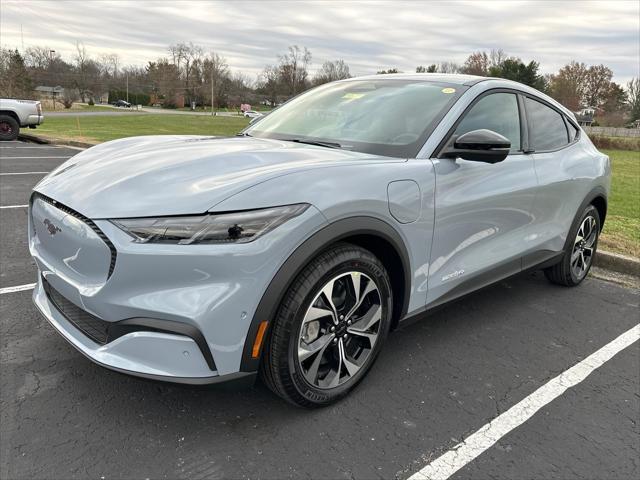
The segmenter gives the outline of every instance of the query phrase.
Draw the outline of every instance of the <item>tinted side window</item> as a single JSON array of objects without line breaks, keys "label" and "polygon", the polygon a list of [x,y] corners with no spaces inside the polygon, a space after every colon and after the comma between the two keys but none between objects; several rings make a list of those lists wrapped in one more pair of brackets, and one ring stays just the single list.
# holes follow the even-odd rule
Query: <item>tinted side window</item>
[{"label": "tinted side window", "polygon": [[527,97],[525,100],[530,130],[530,142],[532,147],[537,151],[551,150],[561,148],[569,143],[567,128],[561,114],[541,103]]},{"label": "tinted side window", "polygon": [[456,129],[454,136],[459,136],[470,131],[481,129],[488,129],[496,132],[506,137],[511,143],[511,151],[517,151],[521,149],[521,139],[520,122],[517,98],[515,94],[505,93],[494,93],[481,98],[471,109],[465,116]]}]

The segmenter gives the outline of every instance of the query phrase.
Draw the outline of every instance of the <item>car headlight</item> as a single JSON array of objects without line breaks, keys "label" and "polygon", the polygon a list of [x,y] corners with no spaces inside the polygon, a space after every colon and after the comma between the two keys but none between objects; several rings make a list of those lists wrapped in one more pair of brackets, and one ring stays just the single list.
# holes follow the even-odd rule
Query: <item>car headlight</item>
[{"label": "car headlight", "polygon": [[297,204],[254,210],[228,213],[187,216],[115,219],[110,221],[134,238],[136,243],[165,243],[186,245],[197,244],[247,243],[254,240],[307,210],[310,204]]}]

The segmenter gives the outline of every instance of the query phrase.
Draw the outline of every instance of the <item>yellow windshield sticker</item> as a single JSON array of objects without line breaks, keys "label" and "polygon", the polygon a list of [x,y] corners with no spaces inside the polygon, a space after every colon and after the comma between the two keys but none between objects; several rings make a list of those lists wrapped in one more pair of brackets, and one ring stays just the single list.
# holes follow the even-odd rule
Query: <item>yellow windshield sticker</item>
[{"label": "yellow windshield sticker", "polygon": [[447,94],[451,94],[455,93],[456,90],[453,88],[444,88],[440,91],[443,93]]},{"label": "yellow windshield sticker", "polygon": [[358,99],[364,96],[365,94],[366,93],[361,93],[349,92],[351,93],[347,93],[341,98],[348,99],[352,99],[350,100]]}]

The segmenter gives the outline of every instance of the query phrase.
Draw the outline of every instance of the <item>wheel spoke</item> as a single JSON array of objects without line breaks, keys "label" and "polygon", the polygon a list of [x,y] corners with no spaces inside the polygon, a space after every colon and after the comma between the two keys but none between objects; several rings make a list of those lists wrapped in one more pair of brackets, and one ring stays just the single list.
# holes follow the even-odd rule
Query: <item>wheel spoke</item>
[{"label": "wheel spoke", "polygon": [[335,282],[335,279],[330,281],[323,287],[322,292],[326,302],[329,306],[333,314],[333,320],[336,324],[338,320],[337,310],[333,302],[333,290]]},{"label": "wheel spoke", "polygon": [[369,309],[361,318],[351,325],[350,329],[354,331],[365,332],[369,330],[376,323],[381,320],[381,306],[377,304],[373,304]]},{"label": "wheel spoke", "polygon": [[370,333],[352,329],[350,326],[348,329],[347,327],[347,332],[351,334],[356,336],[361,337],[368,339],[370,346],[372,348],[377,338],[377,333]]},{"label": "wheel spoke", "polygon": [[360,304],[360,294],[361,278],[361,274],[358,272],[351,272],[349,275],[353,289],[354,293],[354,306]]},{"label": "wheel spoke", "polygon": [[304,321],[305,323],[310,322],[317,319],[329,316],[331,316],[335,324],[335,315],[332,310],[311,306],[308,310],[305,316]]},{"label": "wheel spoke", "polygon": [[354,306],[347,314],[345,318],[349,318],[355,313],[369,293],[370,293],[377,289],[375,283],[369,279],[364,291]]},{"label": "wheel spoke", "polygon": [[309,368],[306,372],[303,371],[306,379],[312,384],[317,384],[318,378],[318,371],[325,351],[330,342],[327,342],[319,351],[319,352]]},{"label": "wheel spoke", "polygon": [[[342,369],[343,360],[343,354],[339,353],[338,357],[338,364],[337,368],[333,374],[334,375],[329,374],[325,377],[325,381],[329,380],[328,381],[327,387],[332,388],[338,386],[340,382],[340,378]],[[342,339],[339,339],[338,347],[340,353],[344,349]]]},{"label": "wheel spoke", "polygon": [[597,230],[593,229],[589,236],[587,238],[585,242],[586,247],[590,247],[589,248],[593,247],[597,238]]},{"label": "wheel spoke", "polygon": [[334,338],[334,333],[329,333],[331,334],[326,334],[318,338],[311,343],[307,345],[302,342],[300,342],[298,349],[298,359],[302,362],[321,350],[323,350],[330,341]]},{"label": "wheel spoke", "polygon": [[581,242],[584,238],[584,224],[582,224],[579,229],[577,233],[576,238],[574,242],[574,246],[575,245]]},{"label": "wheel spoke", "polygon": [[574,265],[579,258],[580,254],[580,249],[575,249],[571,257],[570,263],[572,264],[570,265]]},{"label": "wheel spoke", "polygon": [[356,363],[351,362],[347,355],[344,343],[340,340],[339,347],[339,352],[342,361],[345,366],[348,373],[351,378],[357,373],[360,368]]}]

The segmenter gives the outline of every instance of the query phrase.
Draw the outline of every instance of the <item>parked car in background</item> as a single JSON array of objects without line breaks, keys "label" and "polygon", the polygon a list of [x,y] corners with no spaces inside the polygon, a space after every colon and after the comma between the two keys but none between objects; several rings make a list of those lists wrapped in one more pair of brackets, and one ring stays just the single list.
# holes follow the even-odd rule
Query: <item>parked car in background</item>
[{"label": "parked car in background", "polygon": [[26,127],[31,128],[35,128],[43,122],[44,118],[41,103],[40,101],[10,99],[0,99],[0,141],[15,140],[18,136],[21,128]]},{"label": "parked car in background", "polygon": [[254,119],[254,118],[258,118],[263,116],[265,115],[261,113],[253,110],[248,110],[243,113],[244,117]]},{"label": "parked car in background", "polygon": [[231,138],[184,136],[149,136],[116,140],[85,150],[54,170],[34,188],[29,211],[29,247],[40,272],[33,296],[38,309],[67,341],[96,363],[121,372],[167,381],[200,384],[251,378],[258,373],[275,393],[295,404],[311,407],[326,405],[348,394],[371,368],[389,332],[404,320],[427,315],[433,308],[509,276],[534,268],[543,269],[550,282],[565,286],[580,285],[590,270],[606,215],[611,173],[609,158],[597,150],[567,109],[537,90],[513,81],[462,75],[399,75],[361,77],[327,84],[305,92]]},{"label": "parked car in background", "polygon": [[121,99],[111,103],[113,104],[111,105],[118,107],[130,108],[132,104],[124,100]]}]

